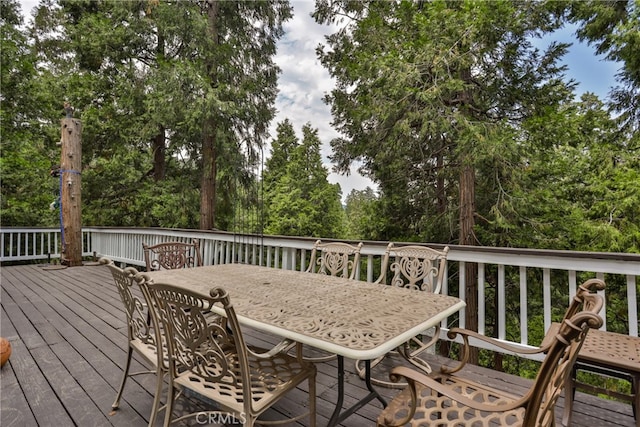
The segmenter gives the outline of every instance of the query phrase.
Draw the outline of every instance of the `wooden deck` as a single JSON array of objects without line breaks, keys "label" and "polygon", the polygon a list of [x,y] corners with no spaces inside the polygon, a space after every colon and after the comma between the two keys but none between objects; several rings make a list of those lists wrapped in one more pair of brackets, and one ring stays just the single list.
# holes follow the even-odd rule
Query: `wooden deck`
[{"label": "wooden deck", "polygon": [[[1,311],[0,335],[9,339],[13,349],[10,361],[0,371],[0,423],[3,427],[16,426],[145,426],[148,422],[154,384],[153,375],[143,375],[128,383],[119,410],[110,415],[111,405],[121,378],[126,345],[126,330],[120,301],[109,272],[105,267],[93,265],[63,269],[54,269],[41,265],[1,267]],[[630,426],[635,425],[630,405],[578,393],[574,407],[573,426]],[[317,394],[318,426],[326,425],[335,404],[337,387],[335,362],[318,364]],[[521,378],[473,366],[468,374],[494,385],[508,385],[515,393],[524,390],[530,382]],[[375,425],[375,419],[381,408],[380,402],[372,402],[347,419],[342,425],[351,427]],[[280,413],[300,413],[306,400],[306,391],[298,390],[267,415],[275,418]],[[350,404],[365,394],[363,382],[352,372],[347,375],[345,404]],[[252,343],[276,340],[256,331],[245,331]],[[558,423],[563,403],[562,399],[556,411]],[[396,394],[395,390],[382,390],[387,397]],[[132,369],[141,370],[141,364],[136,361]],[[434,365],[443,360],[434,356]],[[353,367],[353,361],[346,361],[346,366]],[[188,404],[201,404],[193,399]]]}]

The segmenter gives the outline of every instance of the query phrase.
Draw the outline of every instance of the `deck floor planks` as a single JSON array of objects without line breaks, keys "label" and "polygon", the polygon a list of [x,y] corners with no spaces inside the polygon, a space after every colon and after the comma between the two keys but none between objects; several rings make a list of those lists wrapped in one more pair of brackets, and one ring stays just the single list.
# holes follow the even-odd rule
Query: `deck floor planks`
[{"label": "deck floor planks", "polygon": [[[95,321],[80,329],[85,336],[89,337],[112,362],[116,372],[106,376],[115,380],[110,382],[113,389],[108,408],[110,408],[122,376],[120,368],[126,358],[126,345],[127,339],[125,315],[121,308],[108,305],[107,314],[102,313],[102,301],[97,302],[91,299],[84,301],[78,301],[71,298],[72,291],[68,289],[65,281],[60,281],[60,291],[66,301],[80,317],[88,314],[83,310],[77,309],[73,302],[77,303],[84,302],[93,306],[87,311],[101,313],[98,317],[105,325]],[[143,375],[129,378],[121,402],[121,407],[115,415],[126,412],[122,406],[125,401],[132,400],[148,402],[148,407],[144,412],[145,416],[151,409],[150,394],[149,390],[155,390],[155,375]],[[150,369],[134,356],[130,372],[136,372],[145,371]],[[109,299],[113,300],[113,294],[117,297],[117,303],[121,304],[115,285],[106,287],[112,289]],[[79,286],[81,294],[86,286],[91,287],[91,283],[87,284],[82,281]],[[107,279],[111,281],[111,275],[107,272]],[[100,331],[110,339],[105,340]],[[120,329],[109,329],[115,325]],[[89,326],[95,328],[90,330]],[[115,316],[111,313],[115,311]]]},{"label": "deck floor planks", "polygon": [[[120,300],[108,270],[100,266],[75,267],[62,270],[45,270],[38,266],[2,267],[2,316],[1,331],[12,343],[14,350],[10,363],[2,369],[0,381],[2,406],[0,412],[2,425],[87,425],[86,420],[91,419],[91,425],[146,425],[155,386],[154,375],[145,375],[129,379],[121,403],[121,409],[109,416],[110,408],[122,375],[121,367],[126,356],[126,332]],[[575,402],[573,425],[615,427],[634,425],[630,405],[579,393]],[[319,426],[325,425],[333,410],[337,393],[336,362],[318,363],[317,400]],[[482,368],[472,366],[468,374],[491,384],[507,384],[514,392],[526,389],[531,381]],[[266,415],[275,419],[281,414],[301,413],[306,407],[307,390],[305,385],[288,396]],[[353,360],[344,360],[347,371],[345,389],[345,406],[366,394],[363,383],[353,371]],[[382,405],[376,401],[367,405],[342,423],[342,427],[355,427],[373,425]],[[244,330],[250,344],[268,347],[277,342],[277,338],[254,330]],[[384,397],[392,396],[398,391],[382,389]],[[143,369],[143,365],[134,358],[133,370]],[[562,398],[556,411],[558,421],[562,411]],[[184,404],[203,405],[192,400]],[[433,357],[436,364],[445,359]],[[41,375],[30,375],[33,370]],[[305,420],[297,425],[308,425]],[[161,424],[162,412],[157,424]]]},{"label": "deck floor planks", "polygon": [[[48,277],[39,282],[44,285],[36,289],[31,288],[36,285],[31,281],[27,280],[23,282],[23,291],[36,299],[45,295],[48,304],[42,304],[38,306],[50,324],[60,332],[68,345],[74,351],[67,351],[63,360],[70,368],[75,370],[84,364],[92,364],[92,369],[86,371],[94,375],[77,375],[86,390],[97,389],[100,395],[105,396],[107,400],[101,399],[97,401],[105,415],[110,410],[116,388],[119,384],[121,373],[120,365],[125,359],[125,351],[117,347],[102,334],[96,331],[89,339],[79,331],[87,328],[83,318],[76,315],[70,307],[64,303],[75,307],[74,302],[69,300],[56,286],[54,282]],[[137,386],[132,380],[127,386],[133,390],[127,397],[136,398],[141,402],[147,402],[149,394],[147,388]],[[113,347],[120,358],[118,362],[113,363],[110,359],[106,359],[97,348],[104,350]],[[130,425],[130,422],[138,422],[142,419],[132,411],[128,411],[133,415],[129,419],[125,419],[123,425]],[[118,338],[126,346],[126,335],[118,334]],[[102,374],[113,380],[111,384],[105,382]],[[135,370],[141,367],[135,364],[131,367]],[[33,317],[42,318],[34,312]],[[88,361],[83,358],[83,354],[88,356]],[[122,401],[122,406],[126,406],[126,401]],[[90,313],[83,309],[85,315]],[[104,389],[108,387],[108,394]],[[151,406],[149,402],[148,412]]]},{"label": "deck floor planks", "polygon": [[7,291],[13,294],[15,300],[20,301],[20,306],[25,316],[42,335],[46,344],[36,346],[30,349],[30,354],[54,393],[62,403],[65,409],[70,412],[71,419],[78,420],[84,424],[92,420],[94,425],[109,425],[106,421],[101,419],[92,402],[65,368],[53,351],[51,345],[64,342],[56,331],[47,321],[37,309],[35,305],[25,300],[26,295],[21,294],[14,288]]},{"label": "deck floor planks", "polygon": [[8,390],[4,389],[5,385],[2,385],[3,388],[2,393],[23,393],[26,401],[30,410],[38,424],[47,425],[47,422],[43,423],[42,420],[49,420],[49,425],[53,425],[53,420],[62,426],[67,425],[73,425],[73,422],[62,403],[42,373],[31,353],[20,339],[12,343],[11,367],[15,375],[18,380],[13,388]]},{"label": "deck floor planks", "polygon": [[[0,392],[0,425],[5,427],[35,425],[36,423],[28,403],[10,363],[8,363],[2,368],[2,373],[0,378],[1,382],[2,392]],[[20,338],[3,306],[1,311],[0,326],[0,336],[7,338],[15,347]],[[3,289],[2,302],[9,304],[9,298]],[[17,351],[13,348],[13,352]]]},{"label": "deck floor planks", "polygon": [[8,364],[7,366],[3,367],[1,376],[2,384],[2,393],[0,393],[0,406],[2,409],[0,412],[0,424],[4,427],[13,427],[32,426],[37,424],[24,394],[21,389],[12,367]]},{"label": "deck floor planks", "polygon": [[[111,424],[76,379],[69,371],[62,361],[54,351],[52,347],[39,347],[32,352],[35,361],[43,373],[53,391],[69,413],[70,417],[79,425],[107,426]],[[64,344],[56,344],[53,347],[64,346]],[[70,353],[62,353],[63,357]]]}]

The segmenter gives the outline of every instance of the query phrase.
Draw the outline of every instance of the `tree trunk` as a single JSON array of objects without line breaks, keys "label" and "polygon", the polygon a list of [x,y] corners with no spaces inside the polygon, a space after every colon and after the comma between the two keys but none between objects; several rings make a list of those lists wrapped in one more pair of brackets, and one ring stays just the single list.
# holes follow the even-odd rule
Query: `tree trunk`
[{"label": "tree trunk", "polygon": [[68,117],[61,120],[61,168],[60,172],[61,188],[61,236],[61,263],[71,267],[82,265],[82,231],[81,208],[81,164],[82,160],[81,143],[81,136],[82,126],[79,120]]},{"label": "tree trunk", "polygon": [[[446,191],[445,187],[446,183],[444,176],[441,172],[444,166],[443,148],[441,146],[441,149],[437,154],[436,160],[437,164],[436,192],[437,204],[437,211],[440,216],[446,215],[447,207]],[[449,356],[450,348],[450,342],[442,339],[439,343],[439,347],[440,355],[447,357]]]},{"label": "tree trunk", "polygon": [[[217,123],[213,116],[208,115],[204,122],[203,130],[202,165],[201,194],[200,219],[200,229],[207,230],[214,228],[215,220],[216,184],[217,169],[216,132]],[[207,11],[208,19],[208,28],[209,36],[215,45],[218,43],[218,23],[219,5],[218,1],[213,0],[209,2]],[[211,84],[214,88],[216,80],[216,65],[212,56],[206,57],[208,74]]]},{"label": "tree trunk", "polygon": [[[475,169],[473,165],[473,152],[469,148],[460,160],[460,181],[459,185],[460,197],[460,215],[459,220],[460,232],[459,241],[460,245],[475,246],[477,241],[474,230],[475,224]],[[465,328],[478,332],[478,269],[476,263],[465,263],[465,298],[466,302],[465,319]],[[466,88],[460,93],[461,99],[461,109],[467,117],[473,118],[471,106],[475,103],[472,90],[473,82],[470,68],[461,68],[459,77],[465,82]],[[471,347],[469,357],[469,363],[478,364],[478,348]]]},{"label": "tree trunk", "polygon": [[447,208],[446,190],[445,187],[446,181],[443,173],[441,173],[444,167],[444,158],[442,148],[437,154],[436,160],[437,164],[436,194],[437,200],[437,211],[440,216],[446,214]]},{"label": "tree trunk", "polygon": [[[158,134],[154,137],[153,144],[153,160],[154,164],[153,173],[153,177],[155,182],[163,180],[166,172],[166,156],[165,158],[166,146],[165,130],[164,126],[160,125],[158,130]],[[164,59],[165,55],[165,38],[162,30],[159,26],[157,29],[158,39],[158,43],[156,47],[156,53],[158,58]]]},{"label": "tree trunk", "polygon": [[[475,245],[476,241],[474,236],[475,214],[475,171],[468,160],[463,160],[461,168],[460,183],[460,215],[459,219],[460,229],[460,233],[459,240],[461,245]],[[465,319],[465,327],[476,332],[478,329],[478,316],[477,318],[478,303],[477,265],[474,263],[465,263],[465,298],[466,302]],[[470,362],[474,364],[478,364],[478,353],[477,349],[473,348],[470,357]]]},{"label": "tree trunk", "polygon": [[154,181],[158,182],[164,179],[166,170],[166,165],[165,154],[166,150],[165,141],[164,127],[160,126],[159,133],[155,137],[153,141],[153,159],[154,163],[153,174]]},{"label": "tree trunk", "polygon": [[213,129],[215,125],[211,119],[206,121],[205,126],[205,133],[203,141],[203,162],[201,186],[200,228],[200,229],[205,230],[213,229],[215,221],[216,176],[216,160],[215,139],[212,135],[210,129]]}]

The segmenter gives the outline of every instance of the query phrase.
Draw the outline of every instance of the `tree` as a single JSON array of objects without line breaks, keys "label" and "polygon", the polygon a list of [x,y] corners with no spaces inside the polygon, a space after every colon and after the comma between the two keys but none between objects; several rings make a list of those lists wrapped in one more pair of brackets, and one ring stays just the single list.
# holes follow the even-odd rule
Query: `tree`
[{"label": "tree", "polygon": [[555,143],[542,150],[530,145],[528,151],[532,154],[526,167],[520,169],[514,182],[517,186],[507,187],[502,212],[511,212],[514,217],[503,222],[514,228],[511,232],[506,233],[488,227],[487,232],[510,237],[508,241],[495,241],[497,245],[518,246],[525,244],[529,247],[569,250],[635,252],[640,251],[640,229],[637,218],[640,207],[640,191],[635,184],[639,176],[638,159],[627,147],[628,142],[618,130],[615,118],[610,117],[603,103],[595,95],[587,93],[583,95],[580,101],[568,105],[554,117],[545,123],[531,120],[523,124],[537,142],[552,133]]},{"label": "tree", "polygon": [[[43,0],[38,10],[34,34],[36,45],[42,53],[40,64],[52,75],[65,76],[56,86],[75,106],[85,125],[87,178],[101,180],[93,166],[100,164],[103,158],[126,159],[144,170],[139,171],[137,184],[111,192],[130,200],[149,200],[168,197],[177,190],[190,195],[199,190],[199,203],[193,205],[191,196],[187,197],[190,211],[200,211],[199,217],[192,214],[186,223],[177,218],[153,218],[146,203],[127,203],[127,206],[142,209],[134,216],[151,220],[154,225],[181,224],[190,226],[194,218],[201,228],[210,229],[217,223],[228,225],[235,210],[235,190],[255,183],[255,171],[268,125],[273,116],[278,68],[272,61],[276,41],[282,34],[282,23],[292,15],[288,1],[264,2],[182,1],[88,2]],[[94,192],[105,190],[105,184],[86,182]],[[83,199],[91,203],[101,197],[97,193]],[[216,219],[217,207],[221,208],[224,217]],[[157,185],[147,185],[150,178]]]},{"label": "tree", "polygon": [[275,184],[279,181],[282,176],[286,174],[287,167],[293,152],[299,143],[291,122],[287,117],[283,122],[278,123],[276,129],[277,137],[271,141],[271,154],[266,163],[266,171],[263,178],[264,184],[267,192],[273,192]]},{"label": "tree", "polygon": [[202,75],[207,83],[202,89],[203,124],[200,229],[211,229],[215,222],[216,179],[218,163],[227,150],[245,150],[245,156],[254,162],[257,158],[270,121],[274,115],[273,105],[277,91],[277,78],[278,68],[271,58],[275,53],[277,39],[283,35],[282,23],[291,17],[291,7],[287,1],[265,2],[239,2],[214,1],[205,3],[208,39],[201,52],[204,69]]},{"label": "tree", "polygon": [[320,152],[320,142],[317,129],[312,129],[309,123],[305,124],[302,129],[303,138],[301,144],[296,138],[290,121],[286,120],[277,126],[277,137],[272,144],[272,152],[264,175],[265,191],[265,209],[266,213],[265,232],[269,234],[327,237],[340,238],[343,233],[342,225],[344,213],[340,202],[341,192],[338,184],[330,184],[327,180],[328,172],[322,163]]},{"label": "tree", "polygon": [[[497,193],[497,182],[520,157],[518,125],[528,117],[544,115],[568,99],[571,91],[561,80],[562,67],[556,64],[568,46],[556,43],[543,53],[533,47],[531,38],[555,29],[562,23],[559,17],[543,3],[514,1],[474,2],[417,1],[383,2],[319,1],[313,14],[319,23],[343,21],[346,26],[327,38],[328,48],[320,47],[318,53],[322,62],[336,80],[336,87],[326,99],[333,109],[334,125],[347,137],[331,141],[338,170],[345,171],[353,160],[363,161],[362,172],[379,185],[389,223],[431,242],[435,236],[444,243],[451,241],[465,245],[481,244],[476,233],[476,218],[490,215],[490,204],[479,206],[476,193],[488,200]],[[467,328],[476,329],[477,280],[475,271],[467,270],[466,276]]]},{"label": "tree", "polygon": [[376,209],[379,199],[372,188],[367,187],[363,190],[359,190],[353,189],[347,196],[345,202],[345,213],[346,221],[344,238],[355,240],[378,240],[378,230],[382,227],[383,219],[380,215],[376,214]]},{"label": "tree", "polygon": [[[640,0],[627,0],[611,2],[591,1],[571,2],[560,5],[567,7],[569,20],[580,25],[577,34],[579,40],[594,44],[597,54],[604,54],[607,59],[621,63],[622,67],[618,77],[620,85],[612,90],[610,108],[619,115],[618,119],[622,129],[630,135],[637,135],[640,128]],[[636,137],[635,142],[637,150],[639,142]]]},{"label": "tree", "polygon": [[[0,215],[4,226],[50,226],[59,224],[57,211],[48,209],[51,204],[55,204],[58,193],[59,181],[51,175],[53,144],[48,144],[48,134],[40,119],[46,107],[46,92],[42,91],[35,80],[37,72],[34,66],[35,55],[28,42],[28,37],[18,3],[12,0],[0,0],[0,31],[2,42],[0,53],[0,79],[2,86],[0,109],[0,133],[2,137],[2,151],[0,159],[0,169],[2,173],[2,180],[0,206]],[[60,130],[58,121],[56,141],[60,139]],[[59,114],[62,110],[62,102],[58,106]],[[59,154],[55,162],[59,163]]]}]

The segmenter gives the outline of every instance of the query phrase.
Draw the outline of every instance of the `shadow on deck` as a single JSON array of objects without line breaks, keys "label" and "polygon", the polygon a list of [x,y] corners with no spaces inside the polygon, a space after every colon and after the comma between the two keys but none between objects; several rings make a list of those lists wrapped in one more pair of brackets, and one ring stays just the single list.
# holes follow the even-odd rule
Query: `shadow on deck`
[{"label": "shadow on deck", "polygon": [[[125,360],[126,337],[125,316],[109,271],[105,267],[93,265],[63,269],[49,269],[43,265],[1,267],[1,312],[0,335],[10,340],[13,349],[10,361],[2,368],[0,376],[0,423],[3,427],[16,426],[144,426],[148,423],[155,383],[153,375],[142,375],[127,383],[119,411],[111,414],[111,406],[122,375],[121,363]],[[635,426],[631,405],[577,393],[573,417],[573,426]],[[326,425],[335,405],[337,395],[336,362],[318,364],[317,392],[318,426]],[[516,393],[528,388],[529,380],[479,367],[470,367],[467,372],[481,381],[504,387],[505,383]],[[375,419],[383,406],[375,400],[343,422],[342,427],[375,426]],[[266,416],[276,418],[278,413],[293,414],[302,412],[307,399],[306,390],[298,389]],[[346,377],[345,405],[350,405],[367,393],[364,384],[351,368]],[[258,332],[245,330],[250,344],[276,343],[277,339]],[[558,426],[562,410],[562,398],[556,410]],[[140,361],[134,360],[132,370],[142,370]],[[396,394],[397,390],[382,390],[386,397]],[[434,366],[446,359],[433,356]],[[346,360],[345,366],[353,368],[353,361]],[[192,399],[188,404],[200,404]]]}]

